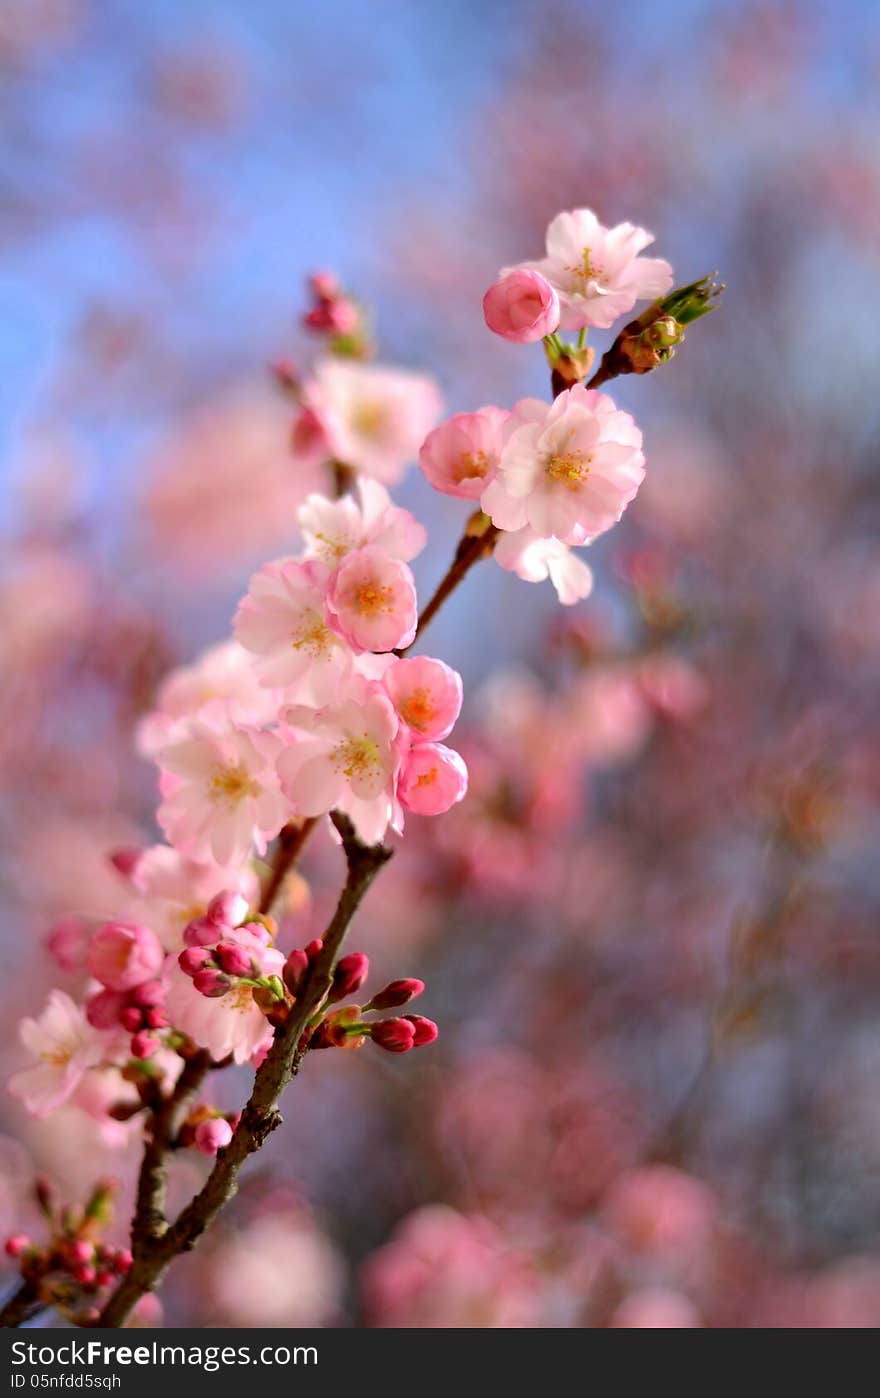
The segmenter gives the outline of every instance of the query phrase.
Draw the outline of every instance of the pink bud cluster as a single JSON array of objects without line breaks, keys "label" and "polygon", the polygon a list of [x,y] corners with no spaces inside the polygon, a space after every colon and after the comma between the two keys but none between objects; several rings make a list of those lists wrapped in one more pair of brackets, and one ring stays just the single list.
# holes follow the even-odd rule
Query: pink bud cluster
[{"label": "pink bud cluster", "polygon": [[205,914],[191,921],[183,931],[184,948],[178,956],[178,965],[199,993],[207,998],[217,998],[228,994],[238,982],[259,987],[262,982],[271,983],[279,954],[271,951],[272,933],[266,922],[259,920],[245,921],[248,911],[247,900],[232,891],[223,891],[212,899]]},{"label": "pink bud cluster", "polygon": [[104,1031],[120,1025],[131,1037],[131,1053],[136,1059],[150,1058],[162,1044],[157,1032],[167,1028],[169,1022],[164,1006],[165,988],[161,978],[165,957],[157,936],[148,928],[137,924],[108,921],[91,935],[86,952],[86,964],[91,973],[104,987],[87,998],[85,1005],[86,1018],[93,1028]]},{"label": "pink bud cluster", "polygon": [[233,1132],[240,1118],[240,1113],[223,1113],[218,1109],[206,1104],[200,1104],[191,1111],[179,1134],[178,1143],[181,1147],[192,1146],[204,1154],[214,1156],[231,1142]]},{"label": "pink bud cluster", "polygon": [[106,1292],[132,1265],[132,1253],[126,1248],[118,1248],[101,1240],[100,1232],[110,1218],[112,1197],[117,1186],[112,1182],[99,1182],[85,1206],[59,1208],[52,1190],[47,1194],[38,1181],[37,1194],[41,1209],[50,1226],[50,1237],[47,1243],[39,1244],[23,1233],[15,1233],[4,1240],[5,1255],[17,1263],[20,1276],[42,1303],[56,1307],[77,1323],[89,1323],[98,1313],[88,1308],[100,1292]]},{"label": "pink bud cluster", "polygon": [[[390,982],[364,1006],[350,1005],[328,1012],[313,1034],[309,1044],[310,1048],[358,1048],[368,1039],[389,1052],[400,1053],[429,1044],[437,1038],[439,1032],[436,1023],[422,1016],[412,1015],[369,1021],[362,1016],[378,1011],[402,1007],[425,990],[424,982],[416,978],[402,978]],[[342,957],[336,965],[326,1004],[334,1004],[356,993],[366,981],[369,971],[369,960],[366,954],[355,952]]]},{"label": "pink bud cluster", "polygon": [[341,289],[335,276],[328,272],[317,272],[308,277],[307,285],[313,302],[303,316],[303,323],[306,329],[316,333],[347,337],[356,335],[360,327],[361,315],[355,304]]}]

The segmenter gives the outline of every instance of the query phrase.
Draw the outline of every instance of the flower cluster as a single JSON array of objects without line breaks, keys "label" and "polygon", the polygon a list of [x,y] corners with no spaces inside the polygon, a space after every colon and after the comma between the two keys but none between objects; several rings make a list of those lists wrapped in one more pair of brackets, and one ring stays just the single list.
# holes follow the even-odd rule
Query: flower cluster
[{"label": "flower cluster", "polygon": [[[671,287],[671,267],[664,261],[639,256],[652,239],[646,231],[627,223],[606,229],[588,208],[558,215],[547,229],[547,258],[503,271],[484,299],[484,313],[489,329],[518,344],[543,339],[552,363],[565,363],[575,376],[550,404],[537,399],[522,399],[508,412],[493,406],[451,417],[429,434],[420,451],[420,467],[437,490],[476,501],[498,535],[493,552],[498,564],[530,582],[551,578],[561,602],[569,605],[589,595],[593,582],[590,568],[570,550],[587,544],[613,526],[636,494],[644,477],[643,437],[630,415],[616,408],[612,398],[583,383],[592,355],[585,347],[587,327],[607,328],[641,299],[659,297]],[[559,328],[582,332],[577,345],[563,345],[556,333]]]},{"label": "flower cluster", "polygon": [[[493,551],[501,566],[532,582],[549,576],[566,605],[588,595],[591,570],[571,553],[615,524],[645,475],[641,434],[630,416],[584,382],[589,353],[560,342],[557,329],[607,325],[637,300],[668,288],[667,264],[638,257],[649,236],[627,224],[608,231],[583,209],[553,220],[546,262],[506,272],[484,300],[489,327],[521,344],[543,337],[550,360],[584,369],[550,403],[535,399],[455,415],[436,427],[441,402],[433,384],[419,374],[373,365],[364,313],[326,272],[312,277],[305,329],[322,339],[322,354],[308,377],[280,364],[274,378],[294,404],[291,444],[297,468],[322,471],[334,490],[308,493],[289,522],[299,547],[256,570],[234,614],[231,637],[168,677],[138,728],[139,751],[159,768],[158,823],[168,844],[111,853],[120,898],[110,920],[65,919],[53,928],[49,948],[67,975],[83,975],[80,1003],[56,989],[40,1019],[23,1021],[20,1035],[36,1062],[13,1077],[10,1089],[38,1116],[72,1102],[123,1131],[142,1116],[149,1136],[185,1064],[274,1066],[269,1045],[289,1025],[293,1051],[373,1045],[398,1055],[434,1042],[438,1025],[421,1014],[395,1014],[425,989],[418,978],[393,979],[363,1005],[351,1002],[369,975],[365,953],[340,955],[337,931],[286,953],[278,945],[286,930],[270,913],[289,867],[279,855],[302,844],[319,821],[343,843],[352,876],[354,849],[379,868],[389,830],[401,835],[406,815],[440,816],[463,799],[469,782],[465,761],[447,742],[463,707],[462,677],[440,658],[408,654],[421,628],[459,580],[458,564]],[[421,617],[412,564],[428,541],[425,528],[386,489],[416,457],[434,488],[479,504],[449,572]],[[163,1145],[215,1156],[229,1144],[241,1116],[195,1097],[188,1072],[180,1081],[184,1105]],[[79,1286],[103,1285],[106,1258],[84,1254],[80,1238]],[[72,1256],[70,1240],[47,1256],[49,1270]]]},{"label": "flower cluster", "polygon": [[96,1303],[132,1266],[132,1254],[128,1249],[115,1247],[103,1240],[102,1234],[112,1219],[112,1204],[117,1185],[111,1181],[98,1182],[84,1205],[61,1205],[51,1184],[38,1178],[35,1189],[36,1202],[48,1226],[49,1240],[42,1244],[19,1232],[5,1239],[4,1253],[17,1264],[25,1297],[30,1305],[51,1305],[77,1324],[88,1325],[96,1322],[99,1312]]}]

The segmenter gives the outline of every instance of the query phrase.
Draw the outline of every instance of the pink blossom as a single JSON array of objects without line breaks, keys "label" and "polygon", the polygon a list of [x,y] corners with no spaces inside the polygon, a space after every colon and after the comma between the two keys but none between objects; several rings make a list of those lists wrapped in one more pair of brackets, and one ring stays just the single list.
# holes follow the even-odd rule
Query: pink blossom
[{"label": "pink blossom", "polygon": [[89,925],[84,919],[74,916],[69,916],[60,919],[53,924],[48,935],[46,944],[50,953],[59,966],[66,971],[78,970],[84,965],[86,949],[89,936]]},{"label": "pink blossom", "polygon": [[208,1261],[201,1278],[210,1303],[212,1318],[218,1314],[223,1325],[258,1327],[313,1327],[333,1322],[345,1284],[345,1271],[342,1258],[306,1214],[288,1209],[275,1210],[223,1236],[220,1248],[207,1254]]},{"label": "pink blossom", "polygon": [[419,374],[332,357],[324,360],[318,365],[312,382],[306,386],[306,407],[316,413],[324,429],[328,454],[356,470],[386,483],[398,480],[409,463],[415,460],[422,441],[439,416],[442,404],[438,389],[432,380]]},{"label": "pink blossom", "polygon": [[515,407],[508,424],[497,475],[482,494],[482,507],[499,529],[513,531],[528,525],[540,536],[554,536],[566,544],[582,544],[613,526],[635,495],[644,476],[642,437],[631,416],[617,409],[609,396],[578,385],[560,394],[552,405],[533,399],[521,400]]},{"label": "pink blossom", "polygon": [[342,637],[357,651],[387,652],[408,646],[414,638],[418,619],[417,593],[412,573],[407,564],[391,557],[377,546],[368,546],[348,555],[331,579],[326,598],[328,619]]},{"label": "pink blossom", "polygon": [[610,1328],[701,1328],[702,1324],[699,1314],[691,1301],[681,1292],[662,1286],[643,1287],[631,1293],[618,1307],[609,1321]]},{"label": "pink blossom", "polygon": [[138,919],[153,928],[166,950],[178,950],[184,928],[194,918],[205,915],[215,896],[234,892],[248,908],[259,897],[259,880],[255,871],[245,864],[230,868],[211,862],[201,862],[189,859],[170,846],[156,845],[144,851],[138,863],[133,879],[139,897],[130,911]]},{"label": "pink blossom", "polygon": [[247,858],[254,846],[262,855],[289,813],[278,786],[275,764],[281,741],[273,734],[235,726],[219,734],[204,724],[194,723],[187,738],[165,748],[157,755],[162,774],[163,799],[156,816],[166,836],[188,856],[227,864]]},{"label": "pink blossom", "polygon": [[328,624],[325,609],[325,596],[330,575],[325,565],[313,560],[305,562],[286,560],[268,564],[251,577],[248,593],[239,606],[234,623],[235,635],[242,646],[254,656],[253,669],[262,684],[272,687],[290,686],[308,680],[316,686],[315,699],[320,702],[333,692],[350,662],[348,650]]},{"label": "pink blossom", "polygon": [[334,501],[320,494],[310,495],[298,511],[297,518],[306,546],[306,556],[317,559],[334,570],[348,554],[369,545],[376,545],[392,557],[407,563],[421,552],[426,542],[426,531],[410,512],[393,504],[385,488],[377,481],[368,477],[359,477],[357,483],[358,501],[351,494]]},{"label": "pink blossom", "polygon": [[399,720],[388,697],[378,684],[353,676],[346,695],[338,704],[315,710],[296,706],[282,715],[290,726],[292,742],[278,757],[278,771],[283,792],[298,814],[315,817],[336,808],[347,812],[362,839],[370,845],[381,840],[390,820],[399,828],[400,815],[394,796],[394,782],[399,762],[398,742]]},{"label": "pink blossom", "polygon": [[138,724],[137,737],[138,750],[146,757],[153,758],[161,748],[184,733],[187,721],[199,717],[218,729],[230,722],[259,726],[271,722],[277,709],[275,698],[258,679],[253,658],[238,642],[231,640],[206,650],[194,664],[173,670],[159,689],[154,709]]},{"label": "pink blossom", "polygon": [[497,539],[493,556],[502,568],[529,582],[541,582],[549,577],[555,588],[560,602],[564,605],[573,605],[590,594],[593,584],[593,574],[588,565],[574,554],[569,546],[552,537],[546,539],[528,527],[511,532],[503,532]]},{"label": "pink blossom", "polygon": [[418,1209],[403,1222],[390,1242],[368,1258],[361,1277],[366,1306],[373,1325],[398,1328],[520,1328],[537,1323],[535,1280],[523,1257],[508,1247],[487,1219],[463,1215],[441,1204]]},{"label": "pink blossom", "polygon": [[384,673],[383,683],[401,719],[420,739],[435,740],[445,738],[454,726],[461,709],[463,693],[461,676],[442,661],[428,657],[396,658]]},{"label": "pink blossom", "polygon": [[228,1145],[232,1138],[232,1129],[229,1123],[222,1117],[214,1117],[200,1122],[195,1126],[194,1137],[195,1145],[202,1153],[213,1156],[221,1149]]},{"label": "pink blossom", "polygon": [[[253,998],[252,987],[245,982],[229,982],[228,989],[216,999],[199,992],[194,982],[174,963],[170,968],[166,1007],[171,1022],[176,1029],[188,1035],[218,1061],[232,1054],[236,1063],[246,1063],[272,1041],[272,1028]],[[242,928],[233,934],[237,944],[250,951],[259,962],[266,976],[281,975],[285,957],[273,947],[266,947]]]},{"label": "pink blossom", "polygon": [[446,494],[476,500],[495,475],[503,443],[502,430],[510,415],[507,411],[493,406],[487,406],[475,412],[454,414],[427,435],[419,453],[419,464],[424,474],[434,488]]},{"label": "pink blossom", "polygon": [[528,269],[541,273],[557,291],[560,304],[560,326],[564,331],[590,326],[606,329],[642,299],[652,300],[665,294],[672,287],[672,267],[664,259],[640,257],[640,253],[653,242],[653,235],[627,221],[607,229],[590,209],[582,208],[558,214],[548,226],[546,238],[546,258],[524,263],[519,270]]},{"label": "pink blossom", "polygon": [[68,1100],[77,1089],[87,1071],[103,1059],[107,1040],[89,1024],[82,1009],[64,992],[55,989],[50,993],[46,1007],[38,1019],[26,1018],[21,1022],[19,1031],[22,1044],[38,1060],[34,1066],[19,1071],[9,1080],[9,1091],[21,1100],[33,1115],[42,1118]]},{"label": "pink blossom", "polygon": [[502,274],[486,293],[483,299],[484,318],[489,329],[507,340],[521,344],[535,342],[556,331],[560,322],[560,301],[556,289],[540,272],[524,267],[516,267]]},{"label": "pink blossom", "polygon": [[88,969],[106,988],[116,991],[127,991],[157,975],[163,965],[164,955],[158,939],[149,928],[137,924],[120,922],[108,922],[97,929],[90,939],[86,957]]},{"label": "pink blossom", "polygon": [[409,810],[422,815],[437,815],[445,812],[464,797],[467,789],[467,768],[461,756],[441,743],[428,742],[415,744],[407,754],[398,785],[398,795],[402,804]]}]

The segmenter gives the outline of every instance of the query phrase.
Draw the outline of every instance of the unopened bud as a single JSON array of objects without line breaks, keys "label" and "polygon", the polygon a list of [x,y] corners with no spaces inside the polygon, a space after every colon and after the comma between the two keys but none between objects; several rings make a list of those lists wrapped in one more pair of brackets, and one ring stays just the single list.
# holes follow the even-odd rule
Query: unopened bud
[{"label": "unopened bud", "polygon": [[188,977],[193,978],[206,967],[211,958],[211,954],[204,946],[188,946],[178,955],[178,966]]},{"label": "unopened bud", "polygon": [[304,950],[296,949],[289,954],[283,968],[283,977],[284,983],[291,994],[296,994],[298,989],[309,966],[309,958]]},{"label": "unopened bud", "polygon": [[8,1237],[4,1245],[4,1250],[7,1256],[18,1259],[30,1245],[30,1240],[28,1236],[23,1234],[19,1234]]},{"label": "unopened bud", "polygon": [[221,927],[236,927],[246,919],[249,908],[248,900],[239,893],[227,889],[211,899],[206,912],[207,919]]},{"label": "unopened bud", "polygon": [[233,943],[219,943],[215,949],[214,956],[220,967],[226,974],[236,977],[249,977],[255,973],[259,974],[259,968],[255,967],[252,956],[241,947]]},{"label": "unopened bud", "polygon": [[134,1057],[141,1060],[149,1058],[160,1048],[160,1041],[146,1030],[141,1030],[132,1037],[131,1044],[131,1052]]},{"label": "unopened bud", "polygon": [[408,1018],[394,1018],[377,1022],[370,1026],[370,1036],[375,1044],[389,1052],[400,1053],[408,1051],[414,1047],[416,1029]]},{"label": "unopened bud", "polygon": [[355,952],[342,957],[337,964],[334,973],[332,985],[328,997],[329,1003],[333,1003],[356,993],[366,979],[369,972],[369,960],[366,954]]},{"label": "unopened bud", "polygon": [[194,1145],[203,1153],[214,1156],[221,1149],[228,1145],[232,1138],[232,1129],[229,1123],[222,1117],[214,1117],[197,1123],[194,1134]]},{"label": "unopened bud", "polygon": [[228,977],[218,970],[213,968],[204,968],[196,973],[193,977],[193,983],[196,989],[203,995],[209,998],[221,997],[231,989],[231,982]]},{"label": "unopened bud", "polygon": [[425,1017],[417,1015],[409,1015],[405,1017],[414,1028],[413,1047],[424,1046],[435,1041],[439,1033],[438,1025],[433,1021]]},{"label": "unopened bud", "polygon": [[416,978],[401,978],[390,983],[372,999],[365,1008],[366,1011],[392,1009],[402,1006],[423,993],[425,986],[424,982]]}]

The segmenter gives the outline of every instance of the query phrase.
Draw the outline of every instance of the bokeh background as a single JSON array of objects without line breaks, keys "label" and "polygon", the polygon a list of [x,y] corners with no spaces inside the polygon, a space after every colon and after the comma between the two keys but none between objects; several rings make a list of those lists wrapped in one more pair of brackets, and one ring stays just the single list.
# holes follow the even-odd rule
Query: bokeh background
[{"label": "bokeh background", "polygon": [[[291,5],[284,1],[5,0],[0,9],[0,451],[0,711],[3,1066],[19,1066],[14,1024],[58,976],[43,949],[46,930],[63,913],[108,914],[117,891],[106,850],[153,840],[154,773],[134,753],[132,733],[165,671],[223,636],[252,566],[291,548],[299,485],[288,447],[290,413],[266,367],[282,354],[305,363],[302,277],[327,266],[375,308],[383,359],[435,374],[452,412],[547,390],[541,354],[495,342],[481,323],[480,296],[501,263],[539,254],[548,218],[578,203],[650,226],[682,282],[718,267],[728,288],[722,308],[692,329],[672,365],[613,390],[645,430],[649,477],[621,527],[593,550],[598,589],[573,611],[487,562],[436,621],[430,647],[464,672],[472,795],[447,819],[418,822],[369,900],[353,938],[382,973],[423,975],[442,1039],[423,1055],[317,1054],[289,1096],[285,1118],[214,1237],[174,1272],[163,1299],[166,1325],[867,1326],[880,1323],[880,1049],[878,920],[880,573],[878,558],[876,289],[880,214],[880,17],[866,0],[630,0],[610,6],[570,0]],[[75,1197],[100,1169],[130,1183],[132,1152],[94,1142],[89,1120],[71,1108],[38,1127],[5,1094],[0,1103],[1,1223],[29,1225],[28,1179],[41,1168]],[[411,471],[397,497],[430,524],[431,545],[416,565],[423,596],[442,572],[462,525],[462,509]],[[315,842],[291,895],[286,944],[299,945],[321,925],[338,873],[330,843]],[[175,1176],[180,1197],[199,1181],[203,1163],[182,1156]]]}]

